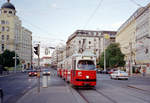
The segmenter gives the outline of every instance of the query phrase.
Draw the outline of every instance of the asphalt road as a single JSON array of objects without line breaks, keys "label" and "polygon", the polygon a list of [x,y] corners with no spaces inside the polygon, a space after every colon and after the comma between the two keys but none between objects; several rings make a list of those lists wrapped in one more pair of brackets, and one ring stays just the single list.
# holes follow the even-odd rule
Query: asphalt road
[{"label": "asphalt road", "polygon": [[[150,103],[150,94],[148,91],[144,91],[133,88],[128,87],[128,85],[146,85],[144,86],[150,85],[150,78],[133,77],[128,80],[114,80],[110,79],[109,75],[103,74],[97,74],[97,84],[95,88],[93,89],[73,89],[79,93],[79,95],[77,96],[84,97],[82,98],[86,99],[87,103]],[[0,77],[0,89],[1,87],[4,91],[5,96],[4,100],[6,101],[3,103],[16,103],[17,100],[32,88],[36,87],[37,80],[36,77],[27,77],[29,76],[25,73],[19,73],[4,77]],[[70,85],[64,82],[64,81],[57,77],[56,72],[55,70],[51,69],[51,75],[52,76],[48,77],[48,86],[47,90],[51,88],[62,87],[66,87],[66,85],[70,86]],[[41,76],[41,87],[43,78]],[[55,94],[59,91],[55,90],[57,91],[53,91]],[[51,93],[52,91],[49,91],[51,95]]]},{"label": "asphalt road", "polygon": [[110,79],[109,75],[102,74],[98,74],[97,77],[97,84],[95,90],[85,89],[78,90],[81,95],[85,98],[88,103],[150,103],[150,93],[148,91],[144,91],[136,89],[137,88],[131,88],[127,86],[130,85],[150,85],[150,81],[149,79],[141,78],[135,78],[133,77],[128,80],[114,80]]},{"label": "asphalt road", "polygon": [[27,73],[14,73],[16,74],[11,74],[7,76],[1,77],[0,78],[0,88],[2,88],[4,93],[4,103],[16,103],[16,101],[28,91],[33,88],[35,87],[37,82],[36,77],[28,77]]}]

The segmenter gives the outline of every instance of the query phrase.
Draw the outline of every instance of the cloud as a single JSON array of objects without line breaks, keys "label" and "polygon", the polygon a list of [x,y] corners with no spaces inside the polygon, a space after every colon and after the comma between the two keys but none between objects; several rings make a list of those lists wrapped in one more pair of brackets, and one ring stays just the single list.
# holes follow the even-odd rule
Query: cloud
[{"label": "cloud", "polygon": [[54,8],[58,8],[56,3],[54,3],[50,5],[52,6],[50,7]]}]

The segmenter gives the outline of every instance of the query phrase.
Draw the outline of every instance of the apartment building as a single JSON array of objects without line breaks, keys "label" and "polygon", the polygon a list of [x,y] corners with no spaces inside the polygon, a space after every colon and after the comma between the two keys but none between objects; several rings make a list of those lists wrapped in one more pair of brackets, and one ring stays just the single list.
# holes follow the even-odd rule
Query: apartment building
[{"label": "apartment building", "polygon": [[19,57],[20,61],[26,66],[24,67],[30,66],[32,62],[32,32],[27,29],[24,27],[22,27],[22,23],[18,16],[16,14],[16,9],[14,5],[10,3],[10,1],[9,0],[1,6],[0,15],[0,53],[4,53],[2,52],[7,49],[11,51],[15,51]]},{"label": "apartment building", "polygon": [[120,43],[122,52],[125,54],[126,58],[125,57],[126,63],[126,67],[128,71],[132,68],[133,70],[131,71],[135,71],[137,70],[141,72],[142,72],[143,69],[146,68],[146,72],[149,73],[150,73],[150,69],[149,65],[150,61],[150,54],[149,52],[150,48],[149,44],[150,34],[150,29],[149,31],[150,25],[150,4],[146,5],[148,6],[142,7],[140,8],[135,11],[130,17],[118,30],[116,37],[116,42],[118,42]]}]

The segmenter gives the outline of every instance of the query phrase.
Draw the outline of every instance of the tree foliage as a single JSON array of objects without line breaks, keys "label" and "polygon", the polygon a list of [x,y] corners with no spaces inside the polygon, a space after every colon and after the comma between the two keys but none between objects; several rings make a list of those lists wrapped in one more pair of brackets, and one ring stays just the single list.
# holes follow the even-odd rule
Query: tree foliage
[{"label": "tree foliage", "polygon": [[[3,65],[5,67],[13,67],[15,64],[15,59],[12,58],[15,57],[15,52],[13,51],[6,50],[1,54],[0,55],[0,65]],[[19,59],[17,59],[17,66],[19,63]]]},{"label": "tree foliage", "polygon": [[[124,57],[126,56],[121,52],[119,45],[120,46],[118,43],[114,43],[110,44],[107,48],[105,54],[106,52],[106,68],[110,68],[121,67],[125,65]],[[99,63],[100,67],[102,67],[103,69],[104,65],[104,51],[101,56],[98,65]]]}]

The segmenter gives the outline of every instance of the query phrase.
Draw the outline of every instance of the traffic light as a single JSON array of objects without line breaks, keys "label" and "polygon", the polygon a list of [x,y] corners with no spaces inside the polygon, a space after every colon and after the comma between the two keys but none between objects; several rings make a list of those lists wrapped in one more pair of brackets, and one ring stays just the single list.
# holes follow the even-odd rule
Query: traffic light
[{"label": "traffic light", "polygon": [[39,55],[39,43],[35,48],[34,46],[35,51],[34,52],[38,57]]}]

